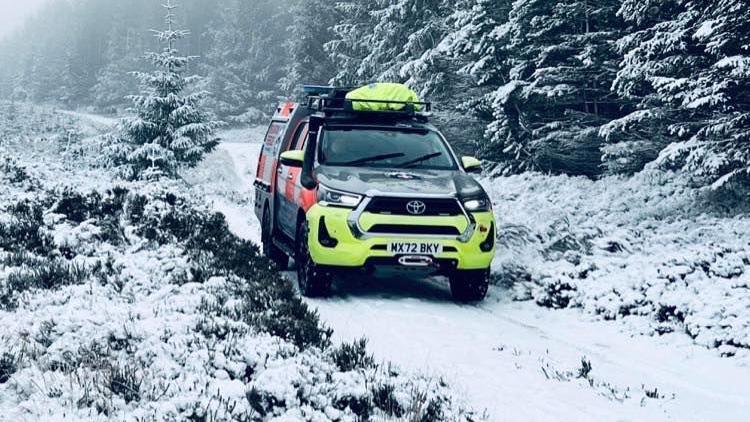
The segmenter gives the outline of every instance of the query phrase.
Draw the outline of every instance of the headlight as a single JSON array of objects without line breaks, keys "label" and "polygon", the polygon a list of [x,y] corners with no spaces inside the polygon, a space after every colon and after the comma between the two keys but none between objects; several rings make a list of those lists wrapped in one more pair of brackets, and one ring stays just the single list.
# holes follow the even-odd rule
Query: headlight
[{"label": "headlight", "polygon": [[466,210],[471,212],[484,211],[491,211],[492,207],[491,201],[487,198],[476,199],[468,200],[464,202],[464,206]]},{"label": "headlight", "polygon": [[335,206],[349,208],[356,208],[360,203],[363,197],[359,195],[332,190],[322,185],[318,186],[318,200],[321,206]]}]

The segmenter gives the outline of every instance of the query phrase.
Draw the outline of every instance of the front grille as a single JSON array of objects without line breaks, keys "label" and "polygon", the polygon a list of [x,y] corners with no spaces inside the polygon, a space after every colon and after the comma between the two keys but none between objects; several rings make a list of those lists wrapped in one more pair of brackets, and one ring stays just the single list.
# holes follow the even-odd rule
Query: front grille
[{"label": "front grille", "polygon": [[376,214],[397,215],[414,215],[409,213],[407,206],[411,201],[419,201],[425,204],[424,213],[418,215],[423,216],[454,216],[463,214],[457,200],[453,199],[429,199],[407,198],[376,197],[372,198],[365,211]]},{"label": "front grille", "polygon": [[406,225],[384,224],[377,224],[372,227],[368,233],[385,234],[421,235],[460,235],[460,232],[458,228],[449,226],[426,226]]}]

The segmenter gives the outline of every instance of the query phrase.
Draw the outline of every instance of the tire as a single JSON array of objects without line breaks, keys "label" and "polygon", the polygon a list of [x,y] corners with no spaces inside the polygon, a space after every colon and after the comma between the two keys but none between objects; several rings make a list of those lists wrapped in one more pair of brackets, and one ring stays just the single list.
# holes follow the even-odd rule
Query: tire
[{"label": "tire", "polygon": [[475,270],[457,271],[449,277],[451,291],[453,299],[458,302],[477,302],[481,301],[486,297],[489,286],[490,272],[488,268],[485,270]]},{"label": "tire", "polygon": [[272,236],[273,230],[271,223],[270,212],[267,206],[265,208],[263,214],[261,234],[262,248],[263,254],[276,264],[279,270],[283,271],[287,269],[289,265],[289,258],[283,251],[273,244]]},{"label": "tire", "polygon": [[308,297],[324,297],[330,295],[331,289],[331,277],[317,265],[312,259],[309,249],[309,228],[306,221],[302,221],[299,225],[297,233],[297,253],[295,258],[297,270],[298,285],[303,296]]}]

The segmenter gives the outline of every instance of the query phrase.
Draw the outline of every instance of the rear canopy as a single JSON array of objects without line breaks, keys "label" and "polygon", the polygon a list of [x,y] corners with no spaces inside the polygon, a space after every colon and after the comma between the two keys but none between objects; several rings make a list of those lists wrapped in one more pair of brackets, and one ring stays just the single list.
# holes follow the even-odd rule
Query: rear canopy
[{"label": "rear canopy", "polygon": [[[413,103],[415,111],[420,111],[422,107],[418,104],[414,104],[420,102],[418,95],[413,90],[402,84],[396,83],[374,83],[349,92],[346,96],[346,100],[352,100],[352,109],[355,111],[401,111],[405,109],[408,103]],[[371,102],[366,100],[381,101],[385,102]],[[394,103],[386,102],[392,100]]]}]

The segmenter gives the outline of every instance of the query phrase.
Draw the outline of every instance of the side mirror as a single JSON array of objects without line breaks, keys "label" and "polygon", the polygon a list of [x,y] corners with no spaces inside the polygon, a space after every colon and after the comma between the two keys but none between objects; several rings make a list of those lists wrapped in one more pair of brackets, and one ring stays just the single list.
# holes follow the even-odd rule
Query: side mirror
[{"label": "side mirror", "polygon": [[481,161],[473,157],[468,156],[464,156],[461,161],[464,169],[470,173],[478,173],[482,171],[481,165],[482,165]]},{"label": "side mirror", "polygon": [[285,152],[281,154],[280,160],[281,164],[290,167],[296,168],[300,168],[303,166],[304,158],[304,151],[300,150],[291,150]]}]

